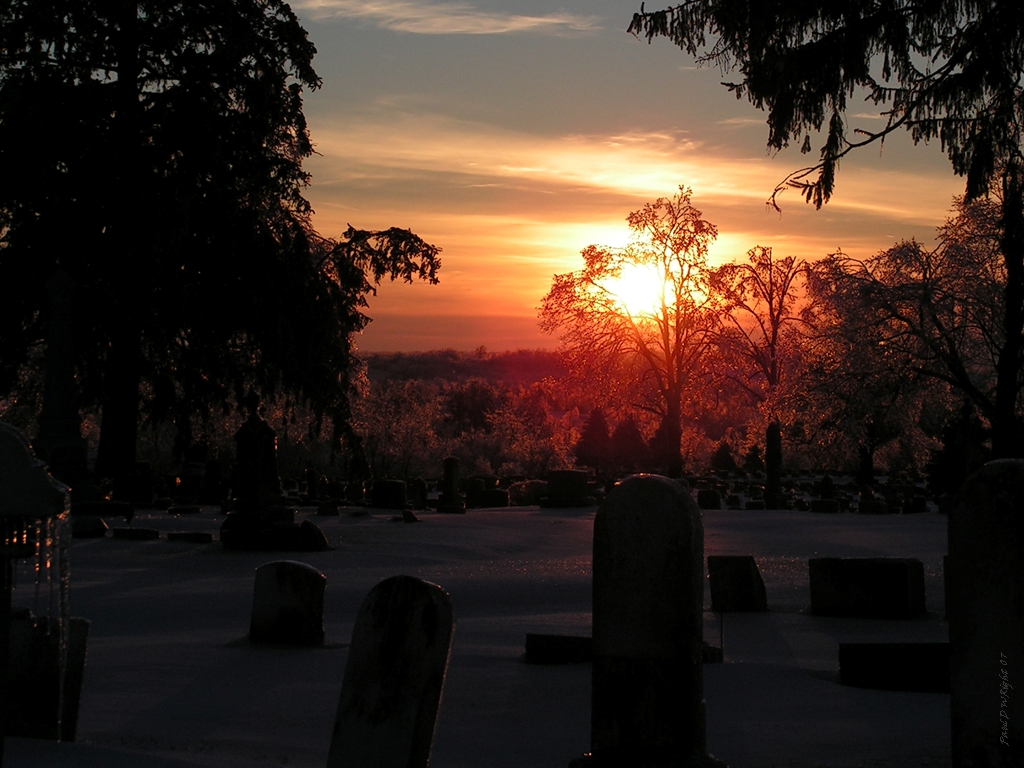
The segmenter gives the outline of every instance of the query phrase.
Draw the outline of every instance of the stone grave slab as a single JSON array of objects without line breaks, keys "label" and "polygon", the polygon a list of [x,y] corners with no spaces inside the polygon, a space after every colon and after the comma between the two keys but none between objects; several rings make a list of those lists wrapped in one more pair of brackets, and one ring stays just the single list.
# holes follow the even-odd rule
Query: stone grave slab
[{"label": "stone grave slab", "polygon": [[892,619],[908,619],[923,616],[925,612],[924,572],[922,561],[912,558],[813,558],[808,561],[812,613],[825,616]]},{"label": "stone grave slab", "polygon": [[886,643],[839,643],[840,682],[844,685],[881,690],[949,693],[949,643],[890,642]]}]

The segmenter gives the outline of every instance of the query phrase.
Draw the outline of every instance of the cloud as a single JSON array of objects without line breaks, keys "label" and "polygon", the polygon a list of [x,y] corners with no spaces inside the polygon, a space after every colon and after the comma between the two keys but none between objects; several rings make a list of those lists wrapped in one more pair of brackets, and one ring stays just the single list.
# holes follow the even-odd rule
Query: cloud
[{"label": "cloud", "polygon": [[[322,159],[316,164],[314,184],[397,186],[409,178],[436,179],[445,193],[458,196],[458,188],[489,196],[471,198],[474,208],[493,200],[495,206],[514,197],[518,210],[564,217],[571,208],[592,208],[600,197],[609,205],[623,207],[623,215],[643,202],[674,194],[680,183],[693,188],[695,200],[728,207],[762,205],[773,188],[791,169],[794,158],[737,157],[716,146],[695,140],[683,131],[637,131],[612,134],[576,134],[541,136],[429,113],[395,110],[392,104],[359,115],[347,114],[343,120],[318,120],[312,135]],[[887,169],[884,162],[863,157],[864,167],[847,167],[840,180],[841,192],[828,205],[828,211],[856,211],[871,218],[902,222],[929,220],[948,207],[952,178]],[[788,210],[804,207],[797,193],[781,198]],[[436,197],[436,205],[445,205],[444,195]]]},{"label": "cloud", "polygon": [[558,13],[536,16],[483,11],[467,3],[453,2],[415,2],[408,0],[299,0],[293,4],[296,9],[307,11],[316,19],[366,19],[386,29],[417,34],[440,35],[470,35],[503,34],[519,32],[538,32],[558,34],[591,31],[599,28],[594,18],[564,13]]}]

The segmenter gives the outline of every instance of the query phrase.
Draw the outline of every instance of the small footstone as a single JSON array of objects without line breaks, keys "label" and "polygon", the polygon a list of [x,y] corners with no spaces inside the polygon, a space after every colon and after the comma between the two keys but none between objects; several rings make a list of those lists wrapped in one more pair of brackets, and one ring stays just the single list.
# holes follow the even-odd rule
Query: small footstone
[{"label": "small footstone", "polygon": [[840,681],[843,685],[882,690],[928,692],[949,692],[949,643],[839,643]]},{"label": "small footstone", "polygon": [[365,598],[357,615],[327,761],[327,768],[363,768],[367,766],[400,766],[404,768],[425,768],[428,761],[448,663],[454,626],[454,615],[448,595],[439,587],[409,576],[396,576],[381,582]]},{"label": "small footstone", "polygon": [[909,558],[815,558],[808,561],[812,613],[825,616],[890,619],[907,619],[920,617],[926,613],[923,564],[920,560]]},{"label": "small footstone", "polygon": [[308,646],[322,645],[324,641],[323,611],[326,577],[311,565],[293,561],[276,561],[261,566],[256,570],[249,637],[252,642]]}]

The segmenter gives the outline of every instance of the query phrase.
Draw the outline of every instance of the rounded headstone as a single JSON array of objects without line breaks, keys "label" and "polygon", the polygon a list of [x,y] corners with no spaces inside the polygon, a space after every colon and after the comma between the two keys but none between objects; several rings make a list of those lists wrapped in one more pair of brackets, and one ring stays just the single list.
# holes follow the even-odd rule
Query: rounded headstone
[{"label": "rounded headstone", "polygon": [[252,642],[297,645],[322,645],[324,641],[323,609],[326,577],[310,564],[287,560],[268,563],[256,569],[249,637]]}]

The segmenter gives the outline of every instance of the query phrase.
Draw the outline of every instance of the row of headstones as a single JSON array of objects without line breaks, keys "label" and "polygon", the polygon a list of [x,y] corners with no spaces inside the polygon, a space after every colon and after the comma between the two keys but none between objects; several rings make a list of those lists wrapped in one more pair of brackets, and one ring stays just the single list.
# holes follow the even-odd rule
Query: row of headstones
[{"label": "row of headstones", "polygon": [[[922,495],[914,495],[906,499],[893,497],[889,500],[867,493],[862,493],[857,501],[842,495],[826,498],[795,498],[787,501],[784,508],[817,513],[838,513],[853,509],[862,514],[917,514],[929,512],[928,500]],[[730,493],[724,499],[724,508],[732,510],[766,510],[766,504],[762,496],[744,500],[738,494]],[[697,506],[703,510],[718,510],[723,508],[722,493],[717,489],[697,489]]]},{"label": "row of headstones", "polygon": [[[703,525],[697,505],[679,483],[655,476],[635,476],[618,483],[600,509],[594,521],[591,751],[570,766],[722,766],[706,753],[703,689]],[[991,463],[967,483],[956,512],[950,519],[950,581],[949,585],[951,722],[954,766],[983,765],[1004,768],[1024,764],[1024,719],[1013,687],[1024,652],[1024,557],[1024,461]],[[364,755],[403,749],[393,764],[425,767],[449,654],[453,623],[451,605],[441,589],[408,577],[395,577],[374,588],[360,609],[345,675],[328,766],[362,766]],[[267,590],[281,592],[281,575],[295,568],[273,563],[258,579]],[[321,592],[326,580],[307,572]],[[848,574],[848,561],[838,560],[840,572]],[[900,570],[910,574],[912,561],[903,561]],[[836,564],[825,558],[825,574]]]}]

